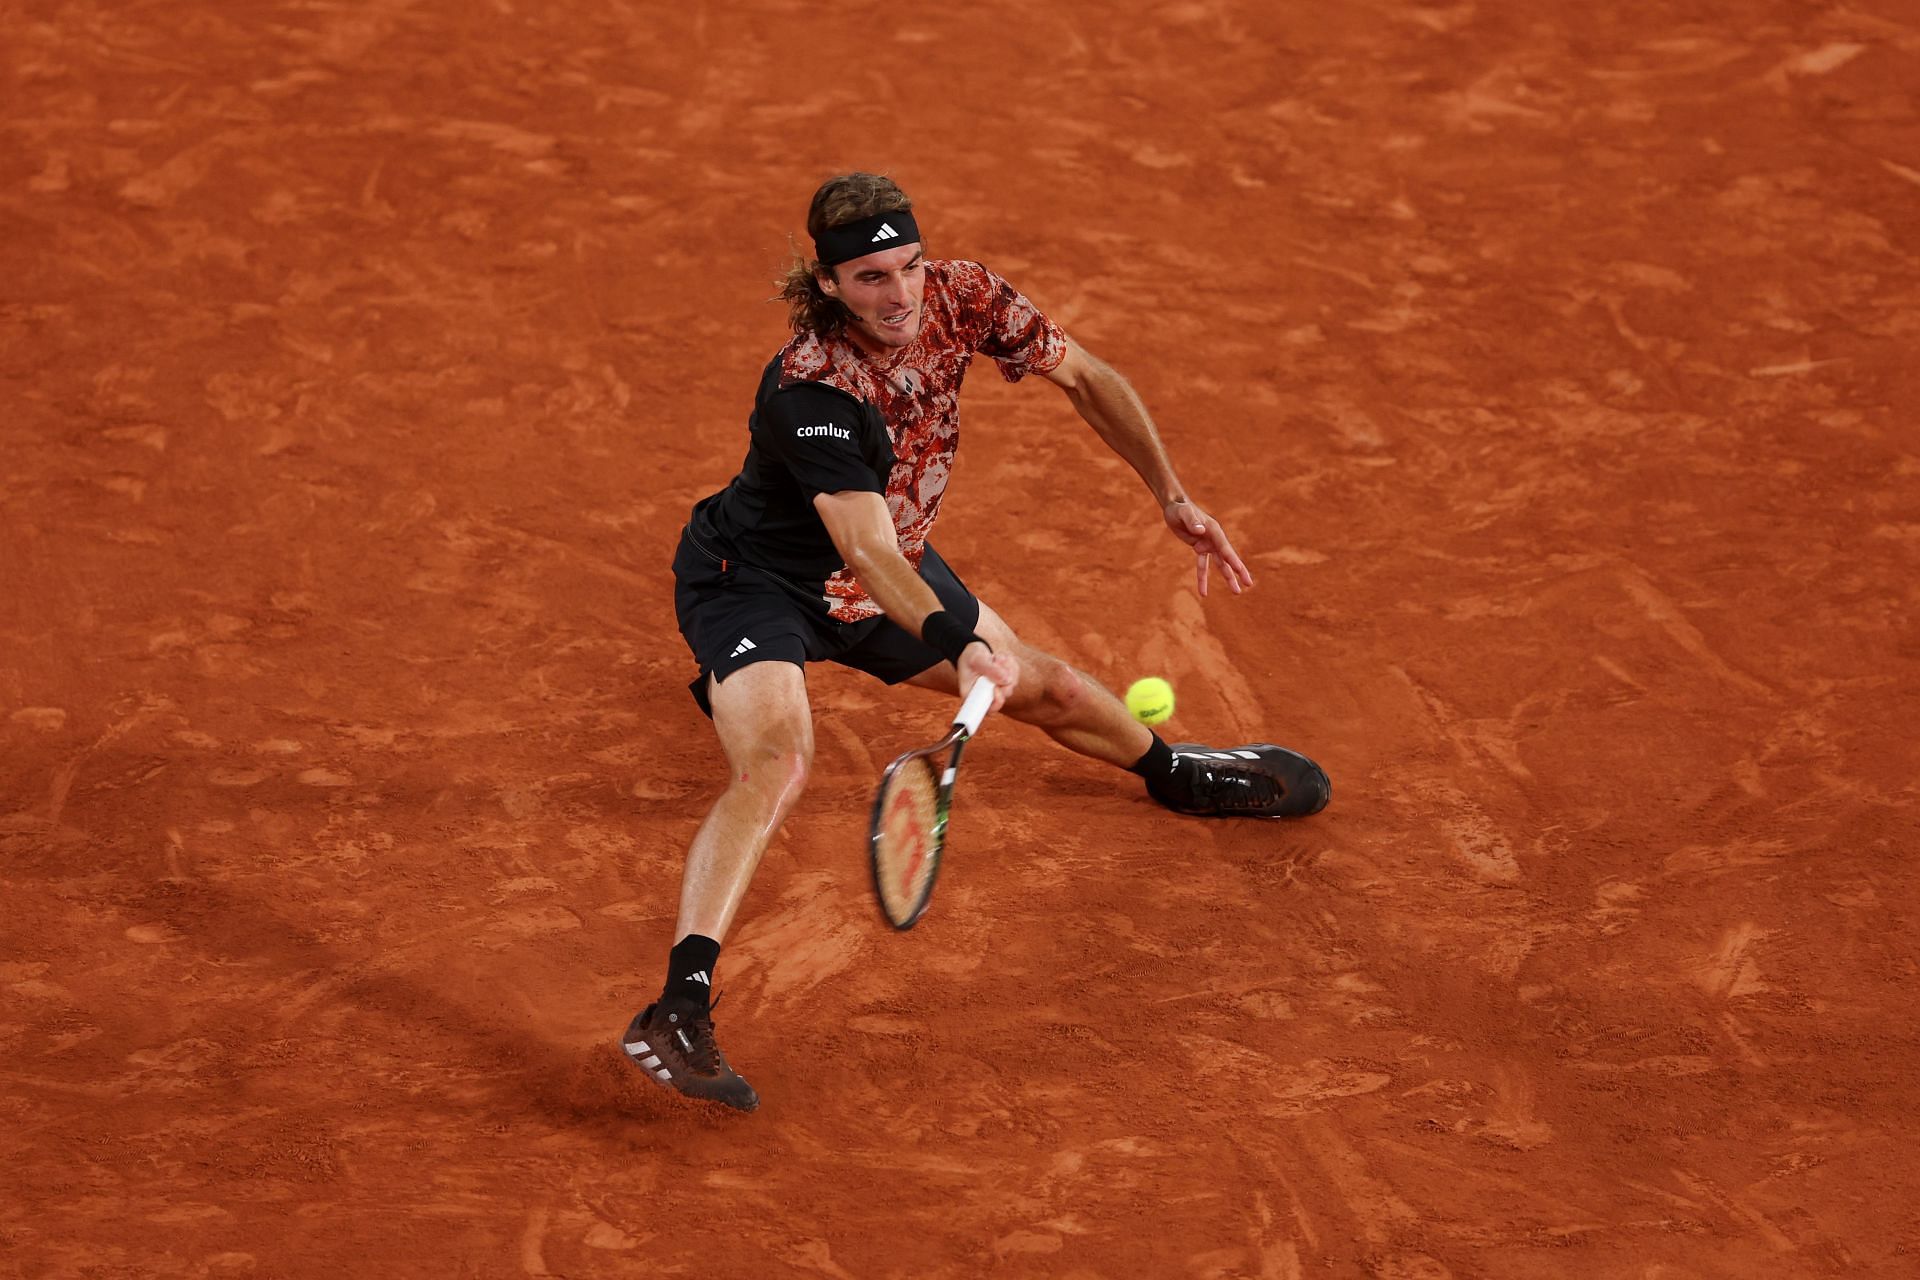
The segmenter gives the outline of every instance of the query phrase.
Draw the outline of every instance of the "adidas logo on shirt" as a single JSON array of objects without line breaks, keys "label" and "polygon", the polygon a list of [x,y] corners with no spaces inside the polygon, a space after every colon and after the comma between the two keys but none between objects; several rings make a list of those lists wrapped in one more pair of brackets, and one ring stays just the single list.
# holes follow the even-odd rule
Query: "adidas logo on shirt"
[{"label": "adidas logo on shirt", "polygon": [[870,242],[877,243],[890,239],[899,238],[899,233],[888,223],[883,223]]},{"label": "adidas logo on shirt", "polygon": [[758,647],[748,638],[743,638],[731,652],[730,657],[738,657],[747,652]]}]

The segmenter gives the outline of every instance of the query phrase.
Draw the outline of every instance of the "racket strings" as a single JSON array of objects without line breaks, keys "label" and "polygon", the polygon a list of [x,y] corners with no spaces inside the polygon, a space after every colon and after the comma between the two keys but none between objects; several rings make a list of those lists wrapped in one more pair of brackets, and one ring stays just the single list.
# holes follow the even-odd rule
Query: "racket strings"
[{"label": "racket strings", "polygon": [[897,920],[908,916],[922,902],[937,865],[938,821],[937,777],[932,761],[915,757],[894,771],[881,802],[881,819],[876,850],[877,881],[890,915]]}]

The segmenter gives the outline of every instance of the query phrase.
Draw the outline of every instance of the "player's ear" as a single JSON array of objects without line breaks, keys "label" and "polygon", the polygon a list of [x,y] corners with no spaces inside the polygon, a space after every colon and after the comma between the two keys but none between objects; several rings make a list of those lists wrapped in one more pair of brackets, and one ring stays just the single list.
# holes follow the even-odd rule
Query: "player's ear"
[{"label": "player's ear", "polygon": [[839,289],[838,283],[834,276],[832,267],[818,267],[814,273],[816,284],[826,296],[837,300]]}]

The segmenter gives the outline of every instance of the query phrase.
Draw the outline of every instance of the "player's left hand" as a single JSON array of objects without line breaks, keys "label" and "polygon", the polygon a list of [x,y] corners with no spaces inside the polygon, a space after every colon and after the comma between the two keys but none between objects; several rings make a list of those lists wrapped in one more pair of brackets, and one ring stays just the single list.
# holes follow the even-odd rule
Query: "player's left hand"
[{"label": "player's left hand", "polygon": [[1167,504],[1163,514],[1169,528],[1193,550],[1197,558],[1196,569],[1198,592],[1204,598],[1208,593],[1210,564],[1217,562],[1230,591],[1237,594],[1253,586],[1252,575],[1235,550],[1220,524],[1196,504],[1186,499],[1179,499]]}]

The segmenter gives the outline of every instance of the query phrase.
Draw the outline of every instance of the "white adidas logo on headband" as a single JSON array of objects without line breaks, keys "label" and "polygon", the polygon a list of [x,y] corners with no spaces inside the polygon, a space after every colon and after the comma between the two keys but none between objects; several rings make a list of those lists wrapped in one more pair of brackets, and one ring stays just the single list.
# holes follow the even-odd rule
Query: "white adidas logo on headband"
[{"label": "white adidas logo on headband", "polygon": [[875,243],[894,238],[899,238],[899,233],[888,223],[883,223],[870,242]]}]

